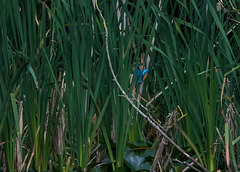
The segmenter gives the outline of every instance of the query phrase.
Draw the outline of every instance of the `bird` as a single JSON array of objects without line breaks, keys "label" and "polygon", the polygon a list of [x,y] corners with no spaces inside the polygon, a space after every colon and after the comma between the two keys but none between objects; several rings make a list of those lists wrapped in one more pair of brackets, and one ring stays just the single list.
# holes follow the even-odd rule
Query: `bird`
[{"label": "bird", "polygon": [[138,69],[136,69],[136,70],[137,84],[141,84],[145,79],[147,77],[147,73],[149,69],[148,68],[144,70],[143,71]]}]

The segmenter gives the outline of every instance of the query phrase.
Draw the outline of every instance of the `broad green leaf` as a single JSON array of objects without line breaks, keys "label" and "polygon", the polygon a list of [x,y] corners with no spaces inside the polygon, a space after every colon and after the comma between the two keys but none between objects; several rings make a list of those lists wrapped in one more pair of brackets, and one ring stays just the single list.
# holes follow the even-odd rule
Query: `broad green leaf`
[{"label": "broad green leaf", "polygon": [[129,168],[133,171],[144,170],[150,170],[151,166],[152,165],[148,162],[146,160],[144,157],[137,155],[132,152],[131,152],[125,156],[125,162]]}]

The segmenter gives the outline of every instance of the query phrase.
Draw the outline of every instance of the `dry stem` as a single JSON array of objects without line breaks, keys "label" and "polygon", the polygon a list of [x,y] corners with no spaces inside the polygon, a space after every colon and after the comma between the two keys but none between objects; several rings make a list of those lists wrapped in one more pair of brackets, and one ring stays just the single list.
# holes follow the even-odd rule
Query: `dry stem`
[{"label": "dry stem", "polygon": [[99,8],[96,0],[96,4],[95,5],[103,21],[104,26],[106,34],[106,40],[105,38],[106,48],[107,56],[109,64],[110,69],[115,82],[124,96],[127,100],[137,112],[145,118],[155,129],[159,131],[160,134],[164,137],[174,146],[182,153],[187,157],[190,159],[196,164],[204,171],[209,171],[198,162],[189,155],[179,146],[170,138],[163,132],[157,124],[157,123],[152,117],[152,119],[141,111],[133,102],[128,96],[123,89],[119,83],[113,70],[113,68],[111,62],[108,45],[108,31],[105,20],[100,9]]}]

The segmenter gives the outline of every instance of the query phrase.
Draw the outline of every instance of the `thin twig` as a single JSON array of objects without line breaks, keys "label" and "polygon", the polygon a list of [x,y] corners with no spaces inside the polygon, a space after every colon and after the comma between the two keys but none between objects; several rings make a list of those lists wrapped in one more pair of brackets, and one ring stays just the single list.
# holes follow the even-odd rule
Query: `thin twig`
[{"label": "thin twig", "polygon": [[[163,94],[163,91],[161,91],[153,97],[146,105],[147,108],[150,104],[152,104],[153,101],[159,97],[159,96]],[[170,87],[168,86],[166,86],[165,89],[166,90]],[[172,85],[173,85],[173,82],[169,83]],[[186,70],[184,70],[184,73],[186,73]],[[176,82],[177,82],[176,78],[175,81]]]},{"label": "thin twig", "polygon": [[[160,92],[156,94],[157,95],[153,97],[146,105],[146,108],[148,106],[156,99],[161,95],[162,95],[163,91],[160,91]],[[168,86],[166,86],[165,89],[166,91],[168,88]],[[171,86],[173,83],[174,82],[171,82]]]},{"label": "thin twig", "polygon": [[108,46],[108,31],[105,20],[100,9],[99,8],[96,0],[96,5],[95,3],[97,10],[98,10],[101,17],[103,21],[104,26],[106,34],[105,37],[106,48],[107,56],[109,64],[110,69],[115,82],[127,100],[137,112],[141,115],[146,119],[147,119],[150,124],[156,129],[158,130],[161,135],[162,135],[174,146],[182,153],[188,158],[190,159],[196,164],[204,171],[209,171],[204,167],[200,164],[200,163],[196,161],[189,155],[179,146],[170,138],[162,131],[158,125],[156,125],[156,122],[152,120],[139,109],[136,106],[133,102],[128,96],[123,89],[119,83],[113,70],[113,68],[111,62]]},{"label": "thin twig", "polygon": [[198,172],[202,172],[196,168],[192,165],[188,163],[185,161],[183,162],[176,159],[173,160],[179,163],[184,164],[196,171]]},{"label": "thin twig", "polygon": [[[182,172],[186,172],[192,167],[188,166],[182,170]],[[195,164],[192,162],[188,164],[191,165],[191,166]],[[198,160],[198,158],[194,159],[197,160]]]}]

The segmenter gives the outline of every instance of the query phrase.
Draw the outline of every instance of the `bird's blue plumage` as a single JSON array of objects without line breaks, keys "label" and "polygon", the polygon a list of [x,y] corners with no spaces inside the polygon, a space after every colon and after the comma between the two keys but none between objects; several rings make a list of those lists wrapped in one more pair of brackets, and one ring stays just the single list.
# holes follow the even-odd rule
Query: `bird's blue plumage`
[{"label": "bird's blue plumage", "polygon": [[144,70],[142,74],[143,76],[147,73],[149,69],[148,68]]},{"label": "bird's blue plumage", "polygon": [[141,77],[143,73],[144,72],[138,69],[136,69],[136,77]]},{"label": "bird's blue plumage", "polygon": [[137,84],[139,84],[145,79],[144,75],[146,75],[149,69],[146,69],[142,71],[138,69],[136,69],[136,74],[137,80],[138,78]]}]

